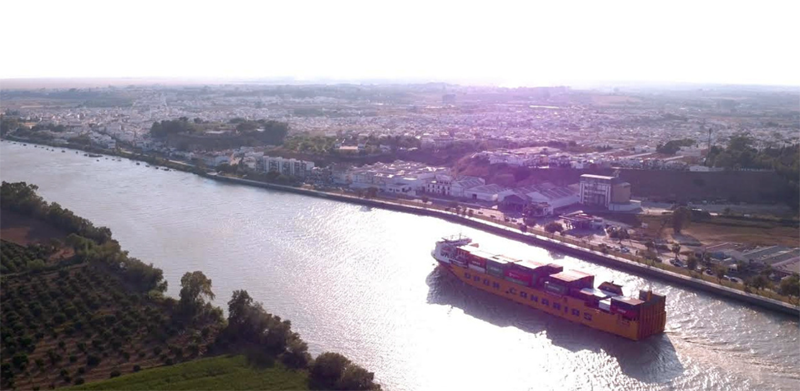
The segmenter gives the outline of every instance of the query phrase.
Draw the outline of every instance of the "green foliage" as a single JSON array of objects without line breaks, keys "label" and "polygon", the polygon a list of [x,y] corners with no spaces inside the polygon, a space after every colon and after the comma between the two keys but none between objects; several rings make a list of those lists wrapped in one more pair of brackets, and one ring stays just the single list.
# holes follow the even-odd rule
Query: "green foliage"
[{"label": "green foliage", "polygon": [[2,199],[2,207],[52,224],[57,227],[101,243],[111,240],[111,231],[104,227],[96,227],[89,221],[77,216],[72,212],[56,203],[49,204],[36,194],[38,186],[21,182],[11,183],[3,181],[0,187],[0,199]]},{"label": "green foliage", "polygon": [[565,229],[564,228],[562,224],[558,222],[551,222],[547,224],[546,224],[544,228],[546,232],[550,233],[561,232]]},{"label": "green foliage", "polygon": [[326,352],[321,354],[315,359],[310,371],[312,378],[324,385],[329,386],[333,386],[342,376],[347,366],[351,363],[349,359],[342,354],[331,352]]},{"label": "green foliage", "polygon": [[162,138],[170,134],[191,133],[198,131],[199,129],[193,122],[189,122],[186,117],[182,117],[177,120],[167,120],[154,122],[150,130],[151,137]]},{"label": "green foliage", "polygon": [[783,295],[796,297],[800,296],[800,277],[796,274],[794,274],[781,280],[779,287],[779,293]]},{"label": "green foliage", "polygon": [[680,139],[678,140],[671,140],[664,144],[658,144],[656,148],[656,152],[670,155],[674,155],[680,148],[686,146],[686,147],[694,145],[696,143],[695,140],[689,139]]},{"label": "green foliage", "polygon": [[355,364],[351,364],[346,367],[340,379],[336,382],[336,388],[339,390],[379,390],[380,386],[374,383],[374,374]]},{"label": "green foliage", "polygon": [[176,365],[150,369],[136,373],[126,374],[116,378],[89,383],[72,389],[89,390],[106,390],[110,389],[129,390],[273,390],[309,390],[309,377],[305,372],[288,369],[280,361],[269,367],[253,366],[244,355],[236,356],[220,356],[196,360]]},{"label": "green foliage", "polygon": [[686,207],[681,206],[677,208],[673,211],[671,220],[674,232],[677,234],[679,234],[683,228],[687,227],[691,223],[692,215],[691,210]]},{"label": "green foliage", "polygon": [[212,281],[205,276],[201,271],[186,272],[181,279],[180,304],[184,309],[193,312],[198,312],[205,304],[205,299],[212,300],[216,297],[212,290]]}]

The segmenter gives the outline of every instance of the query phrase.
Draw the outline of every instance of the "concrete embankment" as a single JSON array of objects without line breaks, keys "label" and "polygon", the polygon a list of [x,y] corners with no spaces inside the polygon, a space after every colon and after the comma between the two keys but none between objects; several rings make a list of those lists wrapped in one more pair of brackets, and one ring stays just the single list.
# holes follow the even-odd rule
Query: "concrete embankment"
[{"label": "concrete embankment", "polygon": [[800,315],[800,308],[780,301],[764,297],[661,269],[638,263],[622,258],[555,240],[544,236],[523,232],[497,224],[460,216],[442,211],[404,205],[372,199],[365,199],[344,195],[288,186],[266,183],[244,179],[215,175],[205,175],[207,177],[225,182],[248,185],[363,205],[397,211],[435,217],[481,230],[511,239],[524,242],[589,261],[642,276],[653,277],[668,282],[700,290],[774,311],[796,316]]}]

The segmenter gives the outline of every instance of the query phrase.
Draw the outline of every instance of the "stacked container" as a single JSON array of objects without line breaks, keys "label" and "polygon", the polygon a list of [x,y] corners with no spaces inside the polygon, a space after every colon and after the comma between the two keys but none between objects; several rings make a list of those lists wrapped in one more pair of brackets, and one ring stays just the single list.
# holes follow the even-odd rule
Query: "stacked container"
[{"label": "stacked container", "polygon": [[509,268],[505,270],[504,275],[505,279],[512,282],[522,285],[527,286],[531,286],[532,276],[532,272],[525,272],[521,270]]},{"label": "stacked container", "polygon": [[483,272],[481,273],[486,273],[486,259],[478,255],[474,254],[469,254],[468,257],[469,269],[476,271]]}]

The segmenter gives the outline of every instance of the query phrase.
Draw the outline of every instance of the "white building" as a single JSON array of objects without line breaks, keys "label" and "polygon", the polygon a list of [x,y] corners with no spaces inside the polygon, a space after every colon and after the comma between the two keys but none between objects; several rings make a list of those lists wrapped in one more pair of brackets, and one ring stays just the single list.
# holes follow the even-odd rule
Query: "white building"
[{"label": "white building", "polygon": [[256,159],[256,168],[264,172],[277,172],[286,176],[292,176],[305,177],[314,167],[314,162],[300,160],[289,158],[263,156]]},{"label": "white building", "polygon": [[485,185],[485,180],[478,177],[473,177],[467,176],[461,178],[457,180],[452,181],[449,188],[450,196],[460,198],[468,198],[467,191],[470,189],[480,186]]},{"label": "white building", "polygon": [[490,202],[497,202],[499,195],[508,189],[503,187],[496,184],[490,184],[470,188],[465,191],[466,197],[464,197],[472,200],[476,200]]}]

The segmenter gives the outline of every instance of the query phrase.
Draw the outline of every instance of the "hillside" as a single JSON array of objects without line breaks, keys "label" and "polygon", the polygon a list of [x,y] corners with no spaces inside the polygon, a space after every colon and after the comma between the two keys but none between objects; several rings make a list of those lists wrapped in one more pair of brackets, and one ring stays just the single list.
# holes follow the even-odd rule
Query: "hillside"
[{"label": "hillside", "polygon": [[124,375],[120,377],[69,388],[69,390],[231,390],[309,390],[309,377],[307,372],[291,370],[279,362],[269,366],[252,364],[244,355],[227,355],[201,359],[172,366],[158,368],[143,372]]}]

